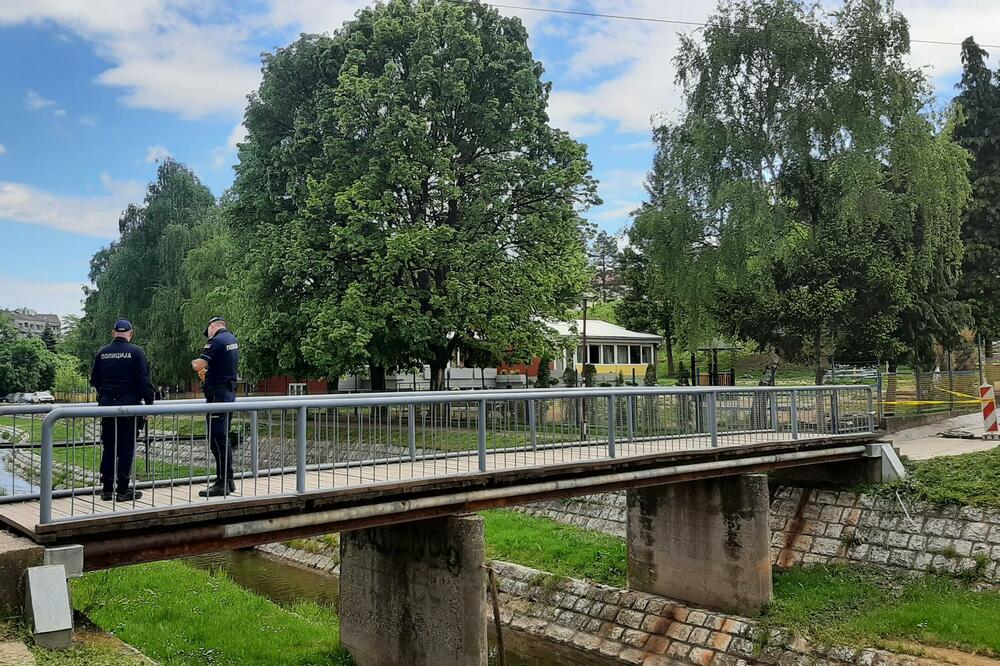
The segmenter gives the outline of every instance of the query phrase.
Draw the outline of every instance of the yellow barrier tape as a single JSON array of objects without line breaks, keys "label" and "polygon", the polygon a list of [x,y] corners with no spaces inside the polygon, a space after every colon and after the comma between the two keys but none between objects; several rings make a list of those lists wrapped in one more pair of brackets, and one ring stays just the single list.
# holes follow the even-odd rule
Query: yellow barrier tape
[{"label": "yellow barrier tape", "polygon": [[961,397],[972,399],[980,402],[980,397],[976,395],[965,394],[963,393],[939,387],[935,387],[936,389],[949,394]]},{"label": "yellow barrier tape", "polygon": [[979,404],[983,401],[976,399],[974,400],[957,400],[953,401],[945,400],[915,400],[893,401],[883,401],[879,404],[886,405],[903,405],[912,406],[929,405],[974,404]]}]

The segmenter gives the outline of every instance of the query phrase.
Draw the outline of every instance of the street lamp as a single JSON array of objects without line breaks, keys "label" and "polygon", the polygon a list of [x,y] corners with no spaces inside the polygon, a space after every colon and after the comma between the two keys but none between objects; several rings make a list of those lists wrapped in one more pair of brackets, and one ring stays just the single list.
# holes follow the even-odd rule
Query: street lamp
[{"label": "street lamp", "polygon": [[581,375],[585,371],[586,367],[589,363],[589,349],[587,343],[587,315],[589,302],[594,300],[594,296],[586,291],[581,297],[583,317],[582,332],[582,350],[583,348]]},{"label": "street lamp", "polygon": [[[587,374],[586,370],[589,363],[589,349],[587,343],[587,314],[588,302],[594,299],[592,294],[585,292],[580,296],[583,310],[582,343],[583,353],[581,373],[581,377],[583,380],[580,385],[585,386]],[[581,400],[581,429],[582,439],[586,441],[588,434],[588,430],[586,400]]]}]

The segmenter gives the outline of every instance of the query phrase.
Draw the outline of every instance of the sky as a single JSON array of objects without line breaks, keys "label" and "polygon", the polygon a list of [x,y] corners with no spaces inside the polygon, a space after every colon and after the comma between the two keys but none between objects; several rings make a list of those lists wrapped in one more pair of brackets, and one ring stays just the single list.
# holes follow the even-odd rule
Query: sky
[{"label": "sky", "polygon": [[[371,0],[88,0],[0,0],[0,151],[0,307],[23,307],[62,315],[78,313],[91,255],[115,239],[119,214],[129,202],[140,202],[160,160],[170,156],[188,165],[218,196],[232,183],[236,145],[243,136],[241,122],[247,94],[260,83],[260,53],[286,45],[303,33],[331,32]],[[681,32],[697,29],[673,24],[554,14],[527,9],[552,9],[698,22],[705,20],[716,4],[708,0],[496,0],[501,13],[519,16],[529,29],[531,47],[553,85],[549,111],[552,123],[587,144],[603,204],[586,212],[587,219],[613,234],[624,228],[644,196],[643,182],[653,156],[651,129],[657,120],[677,115],[679,98],[672,63]],[[981,44],[1000,44],[1000,0],[897,0],[896,7],[910,19],[912,38],[958,42],[972,33]],[[960,71],[959,46],[914,44],[910,63],[925,69],[941,104],[951,98]]]}]

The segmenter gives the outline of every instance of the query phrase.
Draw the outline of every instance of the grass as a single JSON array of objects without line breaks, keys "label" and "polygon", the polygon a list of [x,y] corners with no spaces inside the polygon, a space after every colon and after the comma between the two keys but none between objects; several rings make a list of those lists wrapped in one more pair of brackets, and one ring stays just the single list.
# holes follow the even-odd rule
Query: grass
[{"label": "grass", "polygon": [[31,650],[38,666],[144,666],[149,663],[140,657],[124,653],[119,646],[98,642],[75,646],[68,650],[49,650],[36,647]]},{"label": "grass", "polygon": [[[760,618],[765,627],[793,629],[832,644],[891,647],[892,641],[911,641],[933,646],[953,648],[1000,657],[1000,592],[976,590],[967,579],[932,575],[919,578],[883,571],[842,567],[816,567],[776,572],[774,583],[775,600]],[[543,587],[570,576],[621,587],[626,585],[626,549],[621,539],[510,511],[498,510],[484,512],[488,557],[513,562],[548,572],[535,582]]]},{"label": "grass", "polygon": [[282,608],[240,587],[223,574],[202,571],[179,562],[159,562],[88,574],[73,584],[73,604],[104,630],[112,632],[150,657],[167,666],[187,664],[253,664],[263,666],[293,666],[350,664],[349,656],[339,646],[338,624],[334,609],[314,604],[298,604],[290,608]]},{"label": "grass", "polygon": [[943,505],[955,504],[979,507],[1000,508],[1000,447],[990,450],[935,458],[923,461],[906,461],[908,474],[906,479],[895,483],[869,488],[873,493],[893,495],[896,491],[911,500],[925,501]]},{"label": "grass", "polygon": [[912,578],[875,570],[840,567],[816,567],[791,570],[777,574],[774,581],[775,601],[761,617],[765,624],[807,633],[825,642],[861,646],[890,646],[897,641],[910,641],[926,645],[952,648],[993,656],[1000,656],[1000,593],[976,590],[956,579],[939,576]]},{"label": "grass", "polygon": [[487,556],[491,559],[513,562],[543,571],[554,576],[584,578],[597,582],[620,587],[626,586],[626,551],[624,541],[615,537],[511,511],[493,510],[482,512],[485,524]]},{"label": "grass", "polygon": [[121,644],[105,635],[79,631],[79,626],[74,638],[73,646],[67,650],[50,650],[33,645],[31,639],[31,630],[25,622],[0,622],[0,641],[17,641],[26,644],[39,666],[137,666],[149,663],[140,657],[124,652]]}]

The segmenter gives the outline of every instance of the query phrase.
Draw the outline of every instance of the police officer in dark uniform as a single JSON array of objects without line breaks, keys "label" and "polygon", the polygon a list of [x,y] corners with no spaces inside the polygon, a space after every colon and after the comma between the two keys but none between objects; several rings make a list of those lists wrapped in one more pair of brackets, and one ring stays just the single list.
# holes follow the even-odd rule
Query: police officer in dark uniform
[{"label": "police officer in dark uniform", "polygon": [[[212,317],[204,333],[208,340],[199,357],[192,361],[192,367],[202,378],[206,402],[235,402],[236,396],[239,356],[239,345],[235,336],[228,330],[226,321],[221,317]],[[202,497],[222,496],[235,491],[232,453],[229,441],[229,431],[230,413],[209,414],[209,428],[210,446],[216,465],[216,478],[213,484],[198,493]]]},{"label": "police officer in dark uniform", "polygon": [[[90,382],[97,392],[99,406],[139,405],[141,401],[150,406],[155,401],[147,358],[143,350],[131,342],[134,329],[128,320],[120,319],[115,322],[112,333],[112,341],[97,352],[93,365]],[[101,439],[103,448],[100,467],[103,501],[111,501],[113,496],[118,502],[138,500],[143,494],[129,486],[134,455],[135,441],[139,420],[135,417],[107,417],[101,419]]]}]

